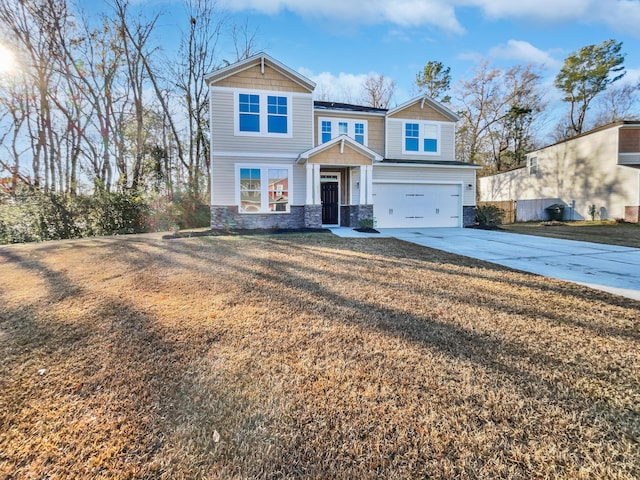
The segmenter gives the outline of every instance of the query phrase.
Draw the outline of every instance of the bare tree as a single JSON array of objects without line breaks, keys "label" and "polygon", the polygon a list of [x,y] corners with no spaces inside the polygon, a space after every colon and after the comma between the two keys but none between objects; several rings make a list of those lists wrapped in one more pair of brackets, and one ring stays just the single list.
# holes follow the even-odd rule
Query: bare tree
[{"label": "bare tree", "polygon": [[473,79],[463,82],[458,91],[457,100],[461,121],[457,138],[457,155],[460,160],[484,165],[487,172],[495,172],[517,164],[522,161],[524,154],[533,144],[532,126],[544,106],[540,85],[541,78],[533,66],[517,66],[505,71],[491,67],[486,61],[480,64]]},{"label": "bare tree", "polygon": [[363,87],[362,102],[366,105],[375,108],[388,108],[388,107],[395,92],[395,82],[381,74],[370,73],[364,82]]},{"label": "bare tree", "polygon": [[588,128],[594,128],[621,120],[630,119],[637,119],[640,114],[640,110],[638,100],[640,89],[640,84],[628,84],[615,85],[609,88],[600,95],[596,101],[595,116],[593,122],[590,123]]}]

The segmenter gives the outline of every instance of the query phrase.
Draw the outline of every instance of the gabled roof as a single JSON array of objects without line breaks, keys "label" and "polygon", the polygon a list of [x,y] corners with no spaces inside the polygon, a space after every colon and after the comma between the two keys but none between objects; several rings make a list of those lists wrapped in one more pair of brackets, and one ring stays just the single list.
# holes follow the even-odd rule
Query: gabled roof
[{"label": "gabled roof", "polygon": [[260,65],[263,69],[265,64],[272,68],[299,85],[311,92],[315,89],[315,82],[314,82],[264,53],[259,53],[248,58],[219,69],[205,75],[205,81],[210,85],[224,79],[248,69]]},{"label": "gabled roof", "polygon": [[297,163],[303,163],[311,157],[331,148],[340,143],[342,148],[346,144],[352,149],[376,162],[382,161],[383,157],[376,152],[361,144],[346,135],[341,135],[334,138],[329,141],[319,145],[302,153],[298,156]]},{"label": "gabled roof", "polygon": [[410,100],[392,109],[387,112],[387,116],[393,115],[417,103],[421,103],[421,106],[427,105],[429,106],[451,120],[452,121],[456,122],[460,119],[457,115],[442,104],[425,95],[421,95]]}]

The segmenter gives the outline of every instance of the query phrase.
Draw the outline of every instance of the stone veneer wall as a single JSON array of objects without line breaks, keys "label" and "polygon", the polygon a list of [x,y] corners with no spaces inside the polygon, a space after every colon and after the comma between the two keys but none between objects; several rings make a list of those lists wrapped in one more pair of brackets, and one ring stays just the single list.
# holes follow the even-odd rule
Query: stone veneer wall
[{"label": "stone veneer wall", "polygon": [[290,213],[266,214],[239,214],[237,206],[211,206],[211,229],[218,229],[293,229],[305,227],[305,207],[301,206],[292,206]]},{"label": "stone veneer wall", "polygon": [[360,221],[366,219],[373,219],[373,205],[341,205],[341,214],[340,225],[344,227],[356,228],[360,226]]},{"label": "stone veneer wall", "polygon": [[625,206],[625,221],[630,222],[639,223],[640,221],[640,206]]},{"label": "stone veneer wall", "polygon": [[469,226],[475,224],[475,213],[476,207],[474,206],[463,206],[463,227]]},{"label": "stone veneer wall", "polygon": [[292,206],[290,213],[264,214],[239,214],[237,206],[211,206],[211,228],[215,230],[234,229],[275,229],[322,228],[322,205],[307,205],[305,206]]}]

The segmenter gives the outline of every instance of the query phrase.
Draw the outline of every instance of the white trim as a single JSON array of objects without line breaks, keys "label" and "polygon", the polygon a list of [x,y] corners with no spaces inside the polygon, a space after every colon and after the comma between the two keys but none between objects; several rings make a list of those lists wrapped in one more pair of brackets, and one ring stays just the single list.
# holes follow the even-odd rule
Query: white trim
[{"label": "white trim", "polygon": [[316,83],[278,61],[272,57],[264,53],[259,53],[253,56],[209,73],[204,76],[205,81],[210,84],[225,79],[250,68],[256,65],[259,60],[263,66],[266,60],[280,73],[294,82],[307,89],[311,92],[315,89]]},{"label": "white trim", "polygon": [[[337,115],[344,115],[344,118],[348,118],[354,116],[371,116],[386,117],[386,111],[380,112],[373,112],[359,111],[344,109],[338,109],[318,108],[317,109],[314,104],[314,114],[328,116],[324,115],[324,111],[330,114],[333,112]],[[329,115],[330,118],[343,118],[341,117],[335,116]]]},{"label": "white trim", "polygon": [[[338,183],[338,219],[337,224],[325,224],[328,225],[340,225],[341,215],[342,195],[341,194],[341,176],[340,172],[330,171],[320,171],[319,181],[320,185],[323,183]],[[323,179],[322,176],[332,177]],[[321,204],[321,199],[319,203]]]},{"label": "white trim", "polygon": [[[244,89],[235,89],[233,92],[234,112],[233,110],[234,120],[234,136],[239,136],[271,138],[293,138],[293,122],[292,118],[293,114],[293,107],[292,96],[287,92],[262,90]],[[259,132],[240,131],[239,94],[256,95],[259,97]],[[285,97],[287,100],[287,133],[280,133],[268,132],[268,96]]]},{"label": "white trim", "polygon": [[425,184],[448,185],[458,185],[462,187],[465,183],[461,181],[449,181],[419,180],[403,180],[381,179],[373,180],[373,183],[401,184]]},{"label": "white trim", "polygon": [[328,142],[322,142],[322,123],[323,121],[331,123],[331,138],[329,141],[334,138],[340,136],[339,129],[339,123],[347,123],[347,135],[355,141],[356,134],[355,133],[355,124],[364,124],[364,142],[360,145],[368,146],[368,134],[369,130],[368,121],[364,119],[356,119],[345,117],[336,117],[318,116],[317,123],[313,126],[317,126],[318,136],[318,145]]},{"label": "white trim", "polygon": [[314,94],[308,93],[273,90],[267,90],[251,88],[235,87],[231,87],[211,86],[210,89],[212,91],[225,93],[234,92],[247,93],[270,94],[279,94],[279,96],[289,96],[295,98],[312,98]]},{"label": "white trim", "polygon": [[[441,136],[441,125],[445,122],[421,120],[402,119],[401,136],[401,140],[402,154],[405,155],[428,156],[441,156]],[[418,151],[414,151],[406,150],[406,124],[418,124]],[[436,126],[436,141],[437,149],[435,152],[423,150],[424,140],[431,137],[427,137],[425,133],[425,128],[428,126]]]},{"label": "white trim", "polygon": [[424,108],[425,103],[432,107],[432,108],[445,116],[450,118],[454,122],[461,120],[456,114],[446,107],[441,103],[436,101],[425,95],[421,95],[410,100],[388,111],[387,114],[388,117],[394,115],[412,105],[416,103],[421,102],[421,108]]},{"label": "white trim", "polygon": [[398,163],[376,163],[375,166],[376,168],[385,167],[389,168],[392,167],[400,167],[423,168],[441,168],[448,169],[452,168],[459,169],[471,169],[478,170],[482,169],[482,166],[476,165],[455,165],[433,164],[420,164]]},{"label": "white trim", "polygon": [[343,142],[364,156],[370,158],[374,162],[379,162],[384,158],[376,152],[357,142],[353,138],[343,135],[333,138],[329,141],[318,145],[315,147],[300,153],[297,157],[297,163],[303,163],[313,156],[323,151],[331,148],[338,143]]},{"label": "white trim", "polygon": [[293,160],[297,159],[299,155],[295,154],[287,153],[273,153],[251,152],[222,151],[212,151],[212,155],[219,157],[249,158],[264,159],[268,158]]},{"label": "white trim", "polygon": [[[234,186],[235,204],[238,208],[238,213],[250,215],[255,214],[291,214],[290,210],[293,203],[293,165],[289,164],[275,164],[253,163],[236,163],[234,166]],[[241,201],[240,186],[240,169],[244,168],[260,169],[261,195],[261,210],[256,212],[240,212]],[[288,175],[287,179],[288,187],[288,211],[280,212],[273,212],[268,210],[268,169],[288,170]],[[267,174],[263,179],[263,173]]]}]

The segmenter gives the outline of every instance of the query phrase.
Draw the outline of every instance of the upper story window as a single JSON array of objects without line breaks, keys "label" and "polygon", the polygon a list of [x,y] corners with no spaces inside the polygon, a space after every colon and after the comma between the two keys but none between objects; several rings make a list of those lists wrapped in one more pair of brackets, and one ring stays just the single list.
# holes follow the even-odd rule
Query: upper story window
[{"label": "upper story window", "polygon": [[250,94],[239,94],[239,130],[245,132],[260,132],[260,113],[259,96]]},{"label": "upper story window", "polygon": [[331,121],[321,121],[321,142],[324,143],[328,142],[332,137],[332,125]]},{"label": "upper story window", "polygon": [[287,133],[287,97],[279,96],[267,96],[268,118],[268,133]]},{"label": "upper story window", "polygon": [[236,126],[235,131],[236,135],[277,136],[290,136],[291,126],[290,103],[290,97],[283,95],[276,95],[265,93],[257,92],[255,93],[236,93],[235,99],[236,117]]},{"label": "upper story window", "polygon": [[323,117],[319,119],[319,128],[321,133],[320,140],[321,143],[325,143],[335,137],[342,135],[346,135],[352,138],[359,143],[366,146],[368,141],[368,122],[365,120],[361,120]]},{"label": "upper story window", "polygon": [[534,175],[538,173],[538,166],[537,157],[529,157],[528,160],[528,172],[530,175]]},{"label": "upper story window", "polygon": [[403,134],[403,153],[411,153],[420,154],[424,153],[433,154],[440,154],[440,129],[439,124],[418,122],[405,122]]},{"label": "upper story window", "polygon": [[290,191],[289,180],[291,176],[291,167],[251,165],[249,166],[237,166],[237,172],[239,180],[237,186],[239,213],[267,213],[290,212]]}]

